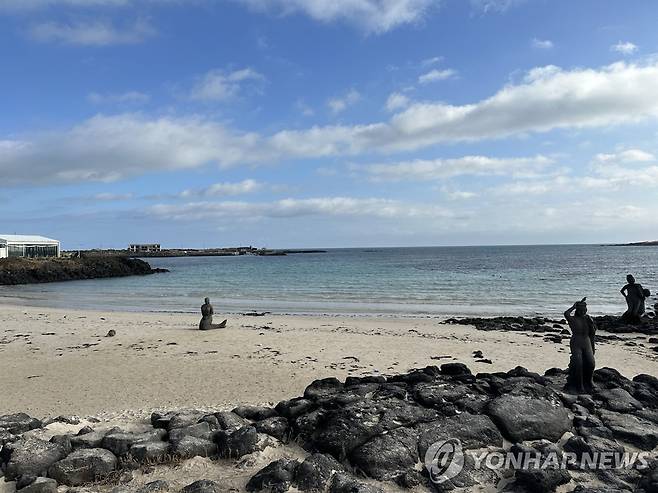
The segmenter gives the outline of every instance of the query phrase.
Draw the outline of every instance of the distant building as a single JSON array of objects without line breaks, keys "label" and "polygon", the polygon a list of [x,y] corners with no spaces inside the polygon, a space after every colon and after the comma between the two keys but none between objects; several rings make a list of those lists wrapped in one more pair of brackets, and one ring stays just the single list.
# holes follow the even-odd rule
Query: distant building
[{"label": "distant building", "polygon": [[60,241],[40,236],[16,235],[6,235],[0,234],[0,258],[15,257],[26,257],[30,258],[43,257],[60,257]]},{"label": "distant building", "polygon": [[140,253],[161,252],[161,244],[131,244],[128,249],[131,252],[136,253]]}]

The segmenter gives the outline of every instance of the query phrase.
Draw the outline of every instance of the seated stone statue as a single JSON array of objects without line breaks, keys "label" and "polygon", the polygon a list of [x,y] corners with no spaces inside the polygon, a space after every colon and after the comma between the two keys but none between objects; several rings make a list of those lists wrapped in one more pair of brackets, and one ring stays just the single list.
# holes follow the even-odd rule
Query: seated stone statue
[{"label": "seated stone statue", "polygon": [[586,297],[577,302],[568,309],[564,314],[572,333],[570,343],[571,356],[566,388],[569,391],[579,393],[591,393],[593,386],[593,374],[595,367],[595,337],[596,327],[594,321],[587,313]]},{"label": "seated stone statue", "polygon": [[201,312],[202,316],[201,320],[199,324],[199,330],[210,330],[215,329],[222,328],[226,327],[227,320],[225,320],[219,324],[213,324],[214,309],[210,302],[210,298],[205,298],[204,303],[201,307]]},{"label": "seated stone statue", "polygon": [[649,290],[644,290],[641,284],[636,283],[634,276],[629,274],[627,277],[627,283],[620,291],[625,298],[627,303],[627,311],[622,316],[623,321],[633,324],[641,323],[641,318],[645,312],[645,299],[647,298],[646,293]]}]

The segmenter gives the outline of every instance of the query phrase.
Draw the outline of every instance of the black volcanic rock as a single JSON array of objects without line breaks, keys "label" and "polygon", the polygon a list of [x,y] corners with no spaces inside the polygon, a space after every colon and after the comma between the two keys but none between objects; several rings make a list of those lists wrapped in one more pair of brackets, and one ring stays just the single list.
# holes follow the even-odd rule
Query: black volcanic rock
[{"label": "black volcanic rock", "polygon": [[331,456],[326,454],[317,453],[309,456],[298,466],[296,473],[295,484],[300,491],[314,493],[318,493],[325,492],[330,484],[334,474],[340,472],[344,472],[344,467]]},{"label": "black volcanic rock", "polygon": [[518,395],[505,395],[492,400],[488,407],[488,413],[499,426],[505,435],[513,441],[518,442],[545,438],[551,441],[558,441],[564,433],[572,429],[572,422],[566,409],[555,402]]},{"label": "black volcanic rock", "polygon": [[42,422],[39,420],[24,413],[19,413],[15,414],[0,416],[0,430],[12,434],[19,434],[42,427]]},{"label": "black volcanic rock", "polygon": [[34,438],[25,438],[4,446],[3,453],[7,450],[9,453],[9,458],[5,472],[6,480],[13,480],[17,479],[24,475],[40,476],[44,476],[50,466],[66,456],[66,452],[64,448],[57,444]]},{"label": "black volcanic rock", "polygon": [[[572,464],[566,469],[500,471],[486,466],[476,467],[475,455],[487,451],[504,453],[504,439],[514,442],[512,450],[531,450],[541,454],[570,452],[580,459],[600,452],[653,451],[658,445],[658,378],[641,374],[630,381],[613,368],[602,368],[596,371],[594,392],[589,396],[564,393],[565,369],[549,369],[543,376],[521,367],[505,372],[471,374],[469,368],[460,364],[440,368],[433,366],[415,369],[400,375],[350,378],[344,383],[332,378],[317,380],[307,387],[304,396],[280,402],[274,411],[269,407],[237,406],[234,412],[183,411],[152,414],[153,429],[139,433],[126,433],[116,428],[101,432],[89,428],[76,435],[56,435],[48,443],[30,436],[29,429],[41,424],[26,415],[0,418],[0,469],[26,483],[47,471],[65,485],[94,480],[119,467],[123,469],[107,480],[111,482],[142,464],[198,456],[240,459],[240,466],[258,463],[264,458],[257,453],[276,440],[295,442],[295,457],[282,457],[252,476],[250,491],[287,491],[294,488],[301,492],[370,493],[390,489],[376,481],[392,481],[405,488],[427,487],[432,491],[469,491],[497,487],[507,491],[544,492],[573,489],[575,482],[583,486],[577,491],[602,493],[601,483],[611,491],[658,492],[656,473],[628,468],[606,470]],[[427,452],[434,453],[445,440],[458,441],[464,457],[464,469],[443,484],[431,484],[431,475],[423,466]],[[219,484],[199,483],[189,491],[221,491]],[[310,454],[301,464],[295,460],[300,446]],[[107,448],[115,451],[121,458],[121,463]],[[506,484],[499,484],[501,473]]]},{"label": "black volcanic rock", "polygon": [[115,470],[118,464],[116,456],[109,451],[104,449],[80,449],[50,467],[48,476],[67,486],[77,486],[96,481],[105,477]]},{"label": "black volcanic rock", "polygon": [[291,432],[289,423],[286,418],[277,416],[278,417],[271,417],[254,423],[254,427],[259,433],[263,433],[271,436],[279,440],[284,443],[288,441]]},{"label": "black volcanic rock", "polygon": [[395,480],[403,475],[418,462],[418,438],[415,430],[408,428],[398,428],[387,433],[376,436],[361,446],[353,450],[350,455],[350,462],[369,476],[382,481]]},{"label": "black volcanic rock", "polygon": [[299,465],[299,461],[288,459],[280,459],[272,462],[255,474],[247,483],[246,488],[248,492],[255,492],[266,491],[272,493],[285,493],[290,487],[293,481],[297,469]]},{"label": "black volcanic rock", "polygon": [[166,269],[153,269],[146,261],[120,256],[90,256],[79,258],[44,258],[40,259],[14,258],[0,259],[0,285],[10,285],[53,282],[88,279],[119,277],[138,275],[147,275],[159,272],[166,272]]}]

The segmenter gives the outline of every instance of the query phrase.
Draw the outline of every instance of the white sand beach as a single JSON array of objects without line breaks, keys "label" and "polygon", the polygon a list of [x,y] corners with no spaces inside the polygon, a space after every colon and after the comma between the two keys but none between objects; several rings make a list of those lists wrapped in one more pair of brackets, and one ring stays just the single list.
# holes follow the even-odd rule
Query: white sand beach
[{"label": "white sand beach", "polygon": [[[40,418],[65,414],[108,417],[123,413],[143,415],[153,409],[194,408],[231,408],[239,403],[265,404],[300,395],[311,380],[332,376],[342,379],[349,375],[388,374],[403,372],[411,368],[457,361],[467,364],[473,372],[506,371],[518,365],[542,373],[550,367],[567,368],[569,356],[568,341],[558,344],[544,341],[541,334],[479,331],[471,327],[443,325],[435,318],[390,318],[327,316],[230,316],[227,329],[204,332],[197,331],[198,317],[193,314],[98,312],[1,305],[0,310],[0,413],[25,412]],[[649,337],[634,334],[622,336],[638,345],[627,346],[624,341],[598,344],[597,367],[612,366],[628,377],[641,373],[658,374],[658,355],[646,343]],[[476,363],[472,353],[479,349],[493,364]],[[112,329],[116,331],[116,337],[104,337]]]}]

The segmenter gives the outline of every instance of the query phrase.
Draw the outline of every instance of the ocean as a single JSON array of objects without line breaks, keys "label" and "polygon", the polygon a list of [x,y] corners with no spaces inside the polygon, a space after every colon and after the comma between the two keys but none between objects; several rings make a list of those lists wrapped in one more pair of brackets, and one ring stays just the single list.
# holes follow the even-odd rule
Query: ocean
[{"label": "ocean", "polygon": [[618,290],[625,284],[626,273],[633,273],[638,281],[653,292],[658,289],[658,247],[626,247],[591,245],[564,245],[560,246],[506,246],[332,249],[326,253],[265,257],[254,256],[220,257],[158,258],[148,259],[152,266],[170,269],[171,273],[148,276],[79,281],[33,285],[0,287],[0,302],[38,306],[133,311],[198,312],[205,296],[210,297],[217,313],[234,313],[256,310],[276,313],[420,316],[452,316],[537,315],[558,317],[575,301],[587,295],[591,314],[620,313],[625,310],[625,302]]}]

